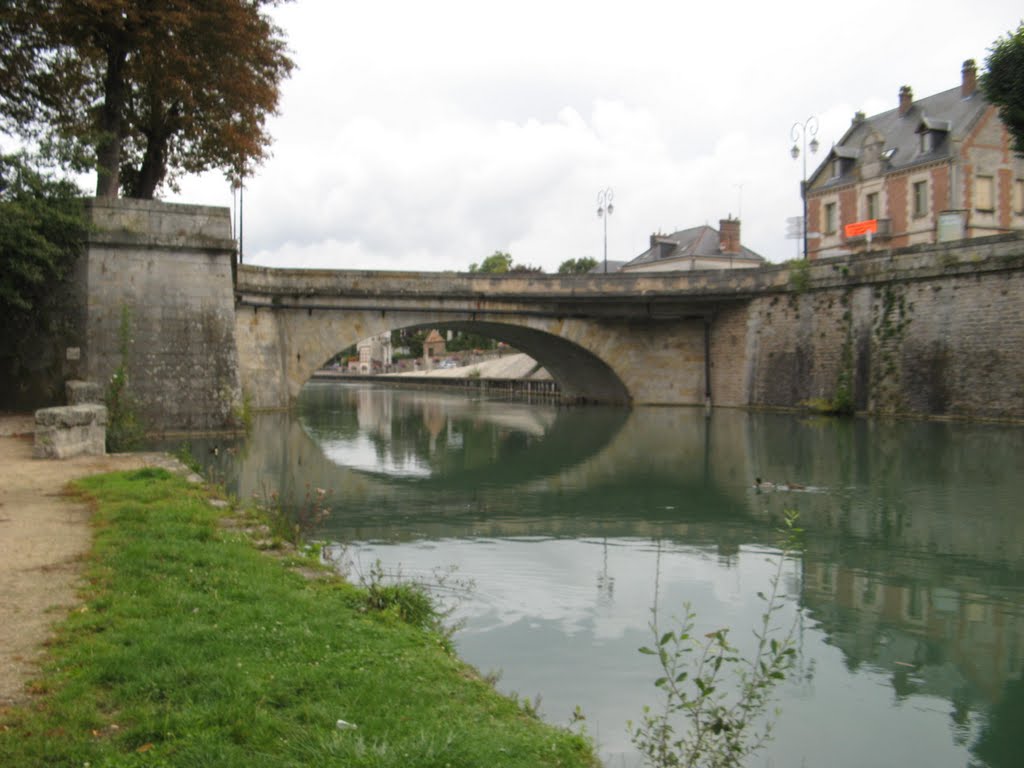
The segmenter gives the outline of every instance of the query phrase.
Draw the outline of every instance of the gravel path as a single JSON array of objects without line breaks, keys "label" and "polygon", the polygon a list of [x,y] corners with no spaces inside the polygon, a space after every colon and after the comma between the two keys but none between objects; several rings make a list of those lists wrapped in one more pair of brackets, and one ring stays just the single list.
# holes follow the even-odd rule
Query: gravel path
[{"label": "gravel path", "polygon": [[77,586],[82,572],[83,558],[91,546],[90,509],[64,496],[64,489],[71,480],[92,474],[157,465],[179,470],[180,464],[166,454],[122,454],[80,457],[66,460],[34,460],[32,454],[34,421],[31,416],[0,414],[0,708],[23,702],[28,696],[25,684],[35,672],[44,643],[50,635],[54,624],[75,607]]}]

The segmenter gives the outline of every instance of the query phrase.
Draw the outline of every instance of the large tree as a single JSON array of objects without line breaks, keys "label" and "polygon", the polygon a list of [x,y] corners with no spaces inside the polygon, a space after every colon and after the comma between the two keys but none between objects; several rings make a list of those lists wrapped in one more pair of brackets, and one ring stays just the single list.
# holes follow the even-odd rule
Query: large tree
[{"label": "large tree", "polygon": [[162,184],[172,185],[178,175],[219,168],[234,176],[245,173],[265,158],[270,141],[266,120],[277,111],[280,84],[293,68],[280,31],[265,11],[283,0],[0,0],[3,69],[18,74],[0,79],[0,112],[22,133],[59,148],[59,156],[71,164],[89,157],[97,171],[97,196],[116,196],[119,189],[131,197],[151,198]]},{"label": "large tree", "polygon": [[1008,129],[1013,139],[1014,150],[1019,154],[1024,155],[1024,21],[1016,31],[996,40],[986,61],[986,69],[981,78],[982,87],[988,99],[998,107],[1000,117]]}]

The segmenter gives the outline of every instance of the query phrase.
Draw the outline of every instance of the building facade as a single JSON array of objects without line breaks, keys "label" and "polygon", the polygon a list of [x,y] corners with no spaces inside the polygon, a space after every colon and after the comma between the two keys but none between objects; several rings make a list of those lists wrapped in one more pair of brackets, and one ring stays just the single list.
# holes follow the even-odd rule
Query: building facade
[{"label": "building facade", "polygon": [[424,340],[423,345],[423,358],[425,362],[446,355],[446,343],[444,338],[437,329],[432,329]]},{"label": "building facade", "polygon": [[994,106],[986,100],[978,86],[975,62],[963,62],[961,86],[915,101],[908,85],[901,88],[897,108],[868,118],[858,111],[850,127],[807,182],[809,258],[843,255],[869,250],[981,237],[1024,229],[1024,160],[1013,153],[1011,139]]},{"label": "building facade", "polygon": [[388,331],[359,341],[356,346],[358,355],[357,372],[361,374],[371,374],[387,372],[392,368],[392,347],[391,336]]}]

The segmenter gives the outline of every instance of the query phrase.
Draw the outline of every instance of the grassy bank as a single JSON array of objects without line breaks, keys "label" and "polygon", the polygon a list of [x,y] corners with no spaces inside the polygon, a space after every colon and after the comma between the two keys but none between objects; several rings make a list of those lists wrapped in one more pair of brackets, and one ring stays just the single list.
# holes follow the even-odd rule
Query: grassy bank
[{"label": "grassy bank", "polygon": [[[210,505],[203,492],[162,470],[151,469],[87,479],[78,486],[95,504],[96,538],[82,607],[61,625],[33,704],[0,717],[0,766],[275,766],[583,766],[596,764],[589,744],[578,736],[546,726],[497,693],[451,653],[444,638],[422,621],[420,627],[403,620],[395,610],[369,610],[366,591],[335,579],[307,579],[283,562],[257,551],[245,537],[219,526],[220,511]],[[338,728],[338,719],[354,724],[357,728]]]}]

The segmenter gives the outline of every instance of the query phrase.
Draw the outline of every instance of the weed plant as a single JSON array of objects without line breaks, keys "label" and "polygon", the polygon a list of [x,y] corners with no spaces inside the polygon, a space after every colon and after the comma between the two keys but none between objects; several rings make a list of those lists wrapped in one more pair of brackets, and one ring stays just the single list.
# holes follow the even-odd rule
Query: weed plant
[{"label": "weed plant", "polygon": [[310,534],[319,528],[330,515],[328,500],[330,493],[327,489],[313,487],[307,484],[302,503],[293,509],[286,505],[277,491],[271,491],[264,485],[260,496],[255,497],[258,514],[266,521],[273,539],[277,542],[286,542],[297,547],[302,546]]},{"label": "weed plant", "polygon": [[445,569],[435,569],[429,579],[410,579],[405,577],[400,570],[390,574],[378,558],[366,574],[358,574],[358,581],[365,591],[366,609],[391,613],[402,621],[435,632],[443,639],[450,652],[455,652],[450,639],[460,627],[460,623],[450,620],[462,599],[471,594],[476,586],[471,580],[457,577],[455,566]]},{"label": "weed plant", "polygon": [[676,765],[691,768],[741,768],[752,754],[764,747],[771,738],[773,720],[768,711],[776,683],[785,679],[795,660],[795,639],[798,615],[787,629],[774,626],[785,601],[780,591],[783,565],[799,543],[800,529],[796,527],[797,512],[786,511],[783,550],[777,557],[767,593],[757,593],[764,604],[761,621],[754,633],[757,643],[753,656],[744,658],[730,640],[727,627],[694,637],[696,615],[689,604],[684,604],[684,614],[677,628],[662,632],[655,605],[650,625],[655,645],[641,648],[639,652],[657,657],[662,674],[653,683],[662,693],[662,705],[657,710],[646,706],[639,726],[629,725],[632,739],[649,765],[659,768]]},{"label": "weed plant", "polygon": [[135,766],[249,768],[292,766],[364,766],[371,768],[422,766],[596,766],[591,745],[583,738],[526,716],[514,701],[500,695],[451,653],[447,642],[424,617],[426,603],[397,601],[400,610],[373,610],[366,589],[335,578],[310,579],[311,561],[302,560],[304,576],[285,558],[271,558],[256,550],[246,535],[225,529],[203,492],[162,470],[149,469],[85,479],[77,488],[95,504],[95,542],[82,604],[59,628],[29,705],[0,712],[0,766]]},{"label": "weed plant", "polygon": [[106,391],[105,402],[108,411],[106,435],[106,447],[109,452],[119,452],[131,450],[139,445],[144,437],[145,431],[137,411],[137,406],[131,394],[127,361],[131,343],[131,314],[128,306],[122,305],[119,329],[119,348],[120,362],[112,375]]}]

